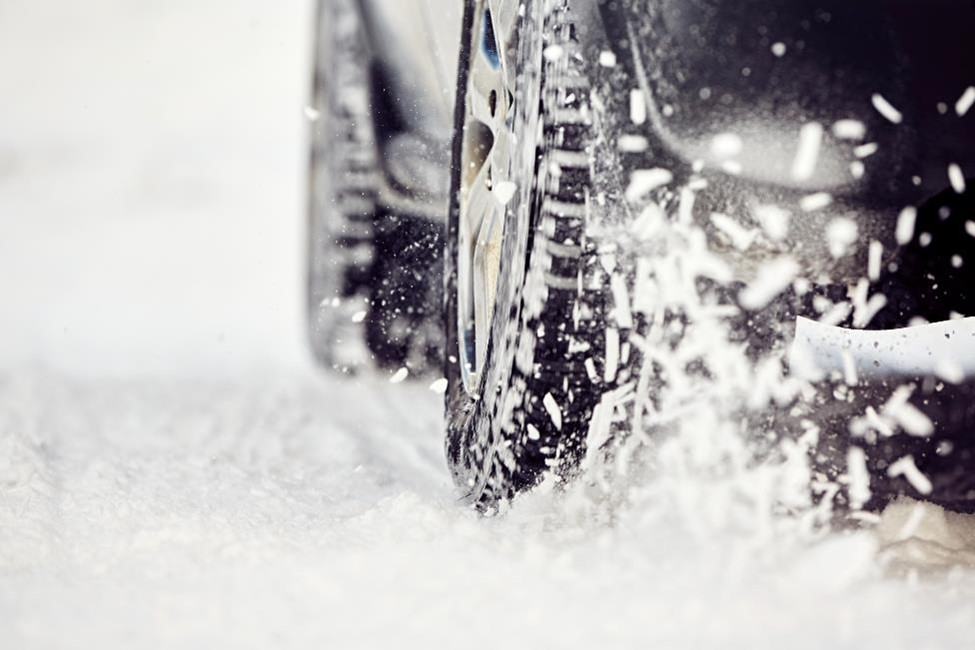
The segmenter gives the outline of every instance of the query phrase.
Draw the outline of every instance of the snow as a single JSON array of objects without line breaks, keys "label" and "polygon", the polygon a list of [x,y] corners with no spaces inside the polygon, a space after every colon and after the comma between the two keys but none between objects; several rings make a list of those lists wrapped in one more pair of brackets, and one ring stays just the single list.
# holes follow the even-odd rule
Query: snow
[{"label": "snow", "polygon": [[905,577],[887,570],[872,535],[860,531],[799,542],[781,529],[749,532],[712,525],[721,508],[667,511],[661,504],[678,497],[694,505],[699,494],[661,481],[643,497],[597,507],[540,490],[497,518],[483,519],[458,503],[443,460],[441,400],[426,380],[392,385],[383,375],[346,379],[319,374],[307,359],[300,326],[305,115],[312,8],[307,0],[274,4],[252,0],[177,0],[156,4],[106,0],[79,3],[8,0],[0,11],[0,82],[5,98],[0,160],[0,648],[385,648],[389,647],[964,648],[975,629],[975,576],[963,566]]}]

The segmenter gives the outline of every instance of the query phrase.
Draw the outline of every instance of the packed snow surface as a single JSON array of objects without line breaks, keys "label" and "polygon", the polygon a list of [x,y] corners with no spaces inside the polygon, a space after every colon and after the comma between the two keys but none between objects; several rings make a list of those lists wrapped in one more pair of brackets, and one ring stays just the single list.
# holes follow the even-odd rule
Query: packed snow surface
[{"label": "packed snow surface", "polygon": [[[722,520],[722,500],[709,513],[707,491],[675,481],[614,504],[588,504],[542,491],[495,518],[481,518],[459,503],[442,459],[441,397],[426,381],[391,384],[385,375],[347,380],[318,374],[305,359],[300,325],[304,141],[312,8],[307,1],[42,2],[10,0],[0,7],[0,86],[5,96],[0,156],[0,648],[363,648],[367,647],[964,648],[975,638],[975,576],[966,539],[942,535],[938,568],[899,568],[885,559],[870,531],[801,538],[783,524],[752,532]],[[923,514],[908,503],[885,521],[907,558],[925,545],[910,535],[951,523],[939,512]]]}]

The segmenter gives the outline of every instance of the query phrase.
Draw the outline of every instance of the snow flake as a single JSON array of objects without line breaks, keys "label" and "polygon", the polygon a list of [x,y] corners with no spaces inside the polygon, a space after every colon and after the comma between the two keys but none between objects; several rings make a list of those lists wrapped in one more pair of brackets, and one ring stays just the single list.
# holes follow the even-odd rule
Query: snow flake
[{"label": "snow flake", "polygon": [[894,478],[903,476],[917,492],[923,495],[929,495],[933,490],[933,485],[928,477],[923,474],[916,466],[913,456],[908,455],[891,464],[887,472],[889,477]]},{"label": "snow flake", "polygon": [[818,159],[824,132],[822,125],[816,122],[810,122],[803,125],[800,130],[799,145],[792,165],[791,174],[792,178],[797,181],[807,181],[813,176]]},{"label": "snow flake", "polygon": [[904,245],[910,242],[914,238],[917,210],[913,206],[909,206],[902,209],[898,217],[895,232],[895,239],[899,245]]},{"label": "snow flake", "polygon": [[966,183],[964,174],[959,165],[955,163],[953,163],[948,166],[948,175],[950,183],[955,192],[962,195],[966,190]]},{"label": "snow flake", "polygon": [[874,93],[871,98],[873,106],[884,118],[894,124],[900,124],[903,120],[903,116],[888,100],[878,93]]},{"label": "snow flake", "polygon": [[966,89],[957,101],[955,105],[956,114],[962,118],[975,103],[975,86],[969,86]]},{"label": "snow flake", "polygon": [[647,118],[647,109],[645,99],[641,90],[637,89],[630,90],[630,117],[633,124],[637,125],[641,125],[645,123]]},{"label": "snow flake", "polygon": [[655,168],[644,170],[637,170],[631,173],[630,182],[625,192],[625,197],[628,202],[632,203],[637,201],[655,189],[667,184],[673,180],[673,176],[670,171],[662,168]]},{"label": "snow flake", "polygon": [[562,412],[554,397],[550,393],[546,393],[543,399],[543,404],[553,424],[557,430],[561,431],[562,427]]},{"label": "snow flake", "polygon": [[797,262],[791,257],[785,256],[773,260],[762,265],[759,270],[757,276],[739,295],[740,303],[747,309],[753,310],[762,308],[791,285],[799,270]]},{"label": "snow flake", "polygon": [[859,141],[863,139],[866,133],[866,128],[863,122],[853,119],[842,119],[835,122],[832,126],[833,135],[838,139],[845,140]]}]

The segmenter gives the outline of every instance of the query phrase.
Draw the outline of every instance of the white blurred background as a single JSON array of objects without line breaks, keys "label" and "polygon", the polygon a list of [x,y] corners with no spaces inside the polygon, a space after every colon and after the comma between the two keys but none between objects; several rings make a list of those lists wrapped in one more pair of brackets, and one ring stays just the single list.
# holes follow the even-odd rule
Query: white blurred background
[{"label": "white blurred background", "polygon": [[311,0],[90,0],[86,2],[47,0],[2,0],[0,8],[0,365],[38,363],[71,373],[239,372],[256,366],[304,363],[306,355],[302,330],[304,193],[307,125],[301,115],[308,91],[313,8]]}]

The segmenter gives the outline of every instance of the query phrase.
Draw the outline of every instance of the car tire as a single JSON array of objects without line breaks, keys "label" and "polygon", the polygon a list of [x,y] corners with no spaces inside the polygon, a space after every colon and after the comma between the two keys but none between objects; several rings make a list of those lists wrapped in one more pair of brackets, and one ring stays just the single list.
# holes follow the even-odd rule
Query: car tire
[{"label": "car tire", "polygon": [[[592,163],[593,141],[588,80],[566,1],[528,0],[506,34],[484,27],[489,11],[484,3],[471,0],[466,6],[456,108],[453,174],[446,260],[446,298],[447,456],[456,483],[469,502],[486,512],[548,477],[560,482],[574,473],[585,450],[588,427],[601,395],[624,379],[622,372],[610,375],[602,360],[608,336],[614,341],[627,339],[607,334],[608,282],[594,263],[598,241],[590,230],[593,198]],[[477,192],[465,183],[471,156],[464,156],[473,122],[473,71],[489,34],[498,39],[497,48],[517,70],[510,72],[512,105],[505,123],[517,145],[509,159],[507,179],[517,188],[503,209],[504,226],[494,305],[481,368],[470,378],[467,334],[471,330],[459,308],[465,283],[461,229],[465,203]],[[494,169],[492,187],[499,182]]]}]

